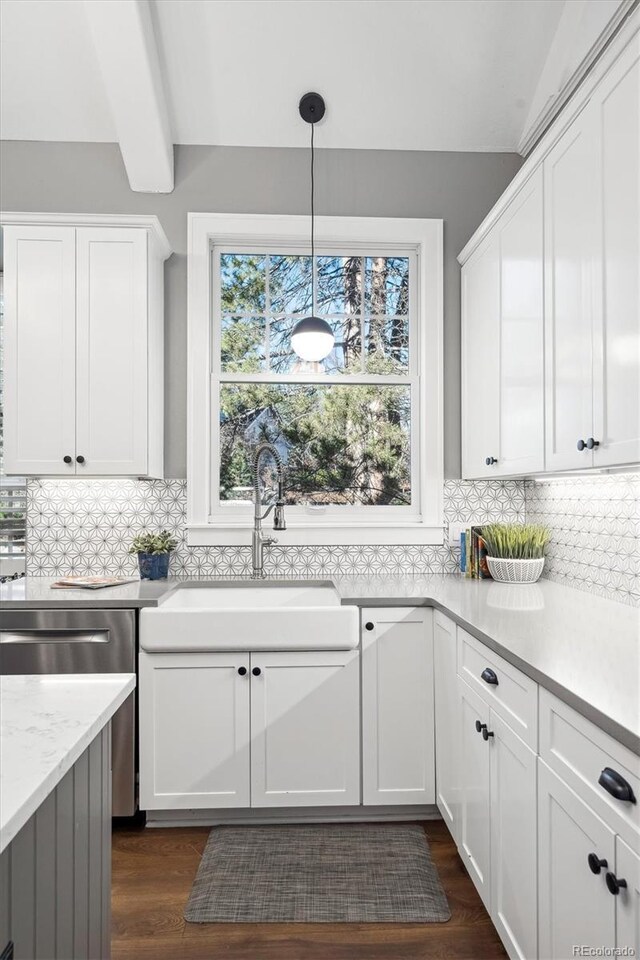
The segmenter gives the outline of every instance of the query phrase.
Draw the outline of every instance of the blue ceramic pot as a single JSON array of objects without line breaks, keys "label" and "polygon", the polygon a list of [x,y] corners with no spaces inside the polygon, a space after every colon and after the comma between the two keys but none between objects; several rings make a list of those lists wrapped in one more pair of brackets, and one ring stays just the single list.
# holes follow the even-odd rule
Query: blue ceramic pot
[{"label": "blue ceramic pot", "polygon": [[141,579],[156,580],[167,579],[168,573],[170,554],[152,554],[141,552],[137,553]]}]

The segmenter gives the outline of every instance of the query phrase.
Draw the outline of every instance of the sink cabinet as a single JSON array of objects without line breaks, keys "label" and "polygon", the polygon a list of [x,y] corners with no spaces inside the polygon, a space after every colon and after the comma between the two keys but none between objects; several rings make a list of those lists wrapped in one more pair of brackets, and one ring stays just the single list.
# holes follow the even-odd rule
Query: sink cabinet
[{"label": "sink cabinet", "polygon": [[246,653],[148,654],[141,650],[139,663],[140,757],[140,806],[147,810],[178,809],[204,809],[220,807],[248,807],[250,803],[250,655]]},{"label": "sink cabinet", "polygon": [[239,653],[232,652],[151,654],[140,651],[140,800],[142,809],[157,810],[348,805],[360,802],[359,695],[358,651],[327,651]]},{"label": "sink cabinet", "polygon": [[258,807],[350,805],[360,803],[359,696],[359,654],[355,651],[278,652],[251,654],[251,806]]}]

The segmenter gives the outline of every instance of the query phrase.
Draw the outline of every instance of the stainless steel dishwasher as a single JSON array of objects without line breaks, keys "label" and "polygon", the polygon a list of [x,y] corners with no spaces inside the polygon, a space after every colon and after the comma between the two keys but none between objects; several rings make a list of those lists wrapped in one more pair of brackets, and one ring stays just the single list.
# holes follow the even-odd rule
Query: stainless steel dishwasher
[{"label": "stainless steel dishwasher", "polygon": [[[0,615],[0,675],[111,673],[136,673],[135,615],[133,610],[99,610],[85,609],[63,610],[42,609],[38,610],[7,610]],[[113,816],[132,816],[137,808],[136,783],[136,704],[134,691],[112,718],[112,728]]]}]

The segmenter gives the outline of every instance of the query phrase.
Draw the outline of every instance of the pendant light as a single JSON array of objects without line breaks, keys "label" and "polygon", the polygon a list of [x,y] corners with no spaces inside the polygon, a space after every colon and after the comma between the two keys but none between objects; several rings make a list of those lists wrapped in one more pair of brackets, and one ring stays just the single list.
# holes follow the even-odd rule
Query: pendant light
[{"label": "pendant light", "polygon": [[311,260],[312,280],[312,315],[299,320],[292,332],[291,341],[294,352],[305,362],[314,363],[325,359],[334,347],[334,334],[328,322],[313,315],[315,304],[315,240],[314,229],[315,221],[314,198],[314,125],[325,115],[325,104],[323,99],[318,93],[306,93],[299,102],[299,110],[301,118],[311,125]]}]

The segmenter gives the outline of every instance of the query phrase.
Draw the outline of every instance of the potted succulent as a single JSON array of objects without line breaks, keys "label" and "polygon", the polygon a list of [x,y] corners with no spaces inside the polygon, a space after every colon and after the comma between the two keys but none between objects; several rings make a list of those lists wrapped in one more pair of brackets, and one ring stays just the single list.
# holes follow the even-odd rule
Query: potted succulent
[{"label": "potted succulent", "polygon": [[492,577],[496,581],[508,583],[531,583],[537,581],[541,575],[544,567],[546,547],[549,541],[549,532],[546,527],[536,524],[513,524],[493,523],[482,526],[482,536],[487,552],[487,564]]},{"label": "potted succulent", "polygon": [[129,554],[137,554],[140,574],[141,579],[157,580],[162,579],[167,579],[168,573],[170,553],[176,548],[177,542],[166,529],[158,533],[143,533],[135,537],[129,550]]}]

